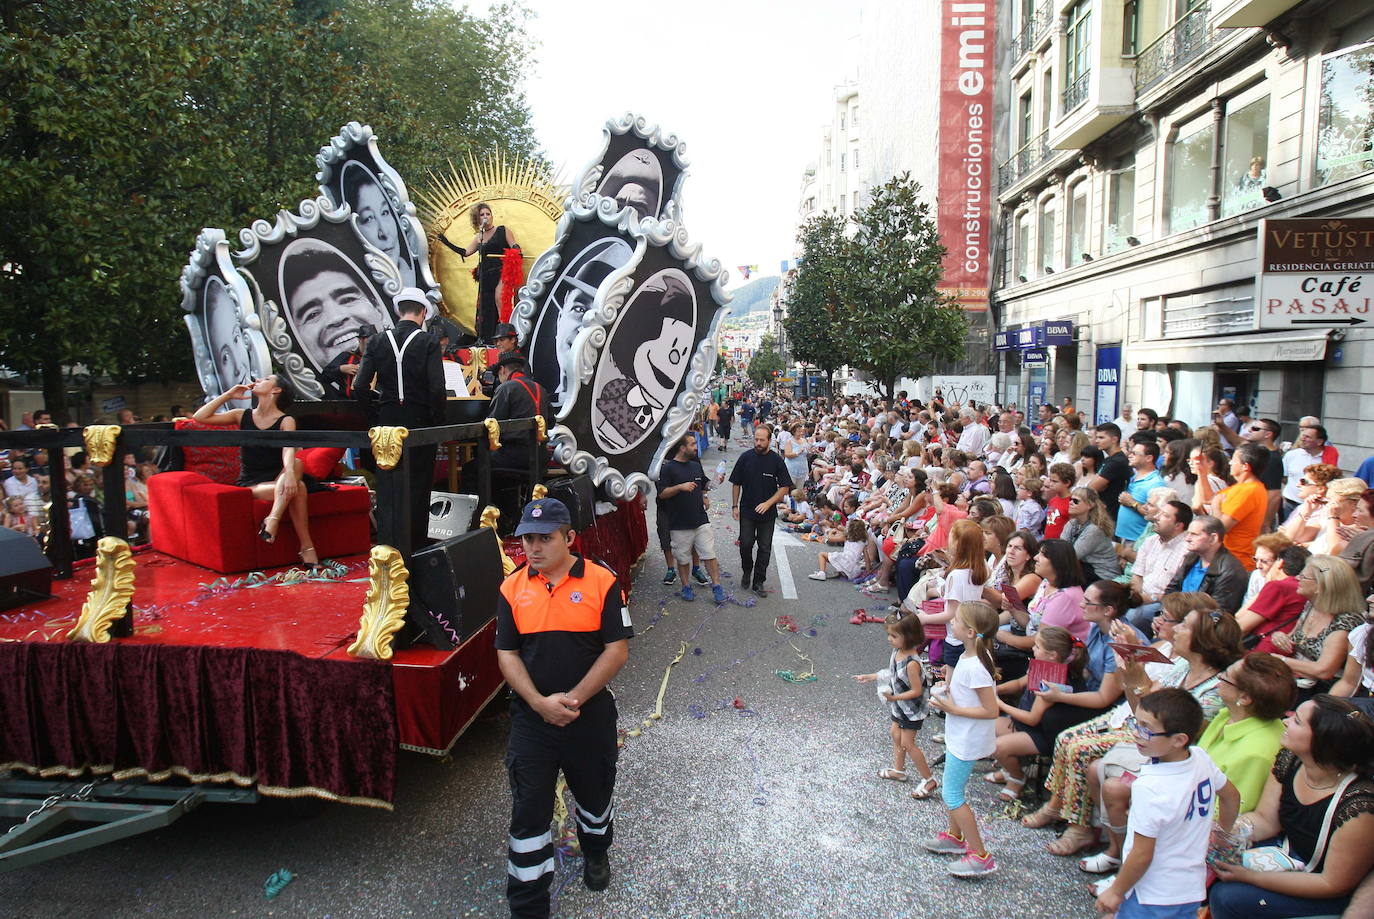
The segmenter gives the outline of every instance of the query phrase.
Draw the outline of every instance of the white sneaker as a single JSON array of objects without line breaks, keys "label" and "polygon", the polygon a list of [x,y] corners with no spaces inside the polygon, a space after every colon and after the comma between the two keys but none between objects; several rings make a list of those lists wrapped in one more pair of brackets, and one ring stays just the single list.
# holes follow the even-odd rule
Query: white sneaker
[{"label": "white sneaker", "polygon": [[818,570],[808,575],[809,580],[824,581],[829,579],[825,572]]}]

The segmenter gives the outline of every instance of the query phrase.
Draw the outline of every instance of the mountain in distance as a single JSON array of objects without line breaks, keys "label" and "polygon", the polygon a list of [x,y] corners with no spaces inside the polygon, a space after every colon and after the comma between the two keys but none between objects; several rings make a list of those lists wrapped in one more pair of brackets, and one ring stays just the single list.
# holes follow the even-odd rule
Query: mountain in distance
[{"label": "mountain in distance", "polygon": [[766,277],[757,277],[732,292],[733,299],[728,306],[730,313],[728,318],[738,320],[750,313],[759,312],[767,313],[771,308],[770,296],[777,287],[780,279],[777,275]]}]

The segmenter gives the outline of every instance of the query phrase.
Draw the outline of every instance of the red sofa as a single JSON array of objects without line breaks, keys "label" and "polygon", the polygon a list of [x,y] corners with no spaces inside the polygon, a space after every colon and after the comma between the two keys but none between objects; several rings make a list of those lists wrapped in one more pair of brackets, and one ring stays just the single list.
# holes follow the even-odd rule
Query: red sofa
[{"label": "red sofa", "polygon": [[[148,479],[150,542],[158,551],[222,573],[249,571],[300,564],[300,543],[287,513],[280,526],[277,539],[271,544],[263,543],[256,534],[271,508],[270,502],[254,499],[249,489],[234,486],[239,468],[239,450],[234,447],[183,447],[183,471],[158,473]],[[336,490],[318,492],[307,496],[312,540],[320,559],[365,553],[370,549],[370,495],[362,486],[339,486]],[[177,429],[205,429],[210,427],[185,418],[176,420]]]}]

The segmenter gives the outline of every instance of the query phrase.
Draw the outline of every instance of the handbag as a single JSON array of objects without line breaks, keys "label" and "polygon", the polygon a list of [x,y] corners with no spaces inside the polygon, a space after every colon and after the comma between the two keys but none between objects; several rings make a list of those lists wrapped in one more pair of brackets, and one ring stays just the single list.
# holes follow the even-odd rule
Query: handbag
[{"label": "handbag", "polygon": [[896,560],[901,560],[916,557],[925,545],[925,539],[918,538],[908,540],[899,547],[895,555]]},{"label": "handbag", "polygon": [[1280,845],[1261,846],[1246,850],[1241,856],[1241,866],[1247,869],[1264,872],[1285,871],[1311,871],[1323,858],[1335,812],[1345,791],[1356,776],[1352,771],[1337,787],[1330,799],[1314,849],[1311,862],[1306,864],[1290,853],[1287,839]]}]

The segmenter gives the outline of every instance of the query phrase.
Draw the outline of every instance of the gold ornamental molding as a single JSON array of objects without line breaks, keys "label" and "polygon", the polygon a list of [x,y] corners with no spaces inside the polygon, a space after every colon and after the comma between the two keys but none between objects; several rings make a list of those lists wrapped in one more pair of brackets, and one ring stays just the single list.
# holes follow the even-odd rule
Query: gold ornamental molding
[{"label": "gold ornamental molding", "polygon": [[503,576],[507,576],[513,572],[517,566],[514,562],[506,553],[497,528],[497,524],[501,514],[498,508],[488,505],[481,513],[479,527],[491,529],[497,541],[498,549],[502,560]]},{"label": "gold ornamental molding", "polygon": [[384,470],[394,469],[401,459],[404,440],[408,437],[409,431],[407,427],[391,426],[377,426],[369,429],[368,434],[378,467]]},{"label": "gold ornamental molding", "polygon": [[548,496],[548,487],[543,483],[536,483],[531,490],[531,500],[539,500]]},{"label": "gold ornamental molding", "polygon": [[541,443],[545,442],[547,438],[546,422],[544,416],[538,413],[538,408],[536,407],[536,413],[535,417],[537,432],[537,441]]},{"label": "gold ornamental molding", "polygon": [[67,635],[67,640],[75,642],[108,643],[110,639],[110,631],[114,624],[125,615],[134,592],[135,580],[135,561],[128,543],[116,537],[107,536],[100,539],[97,545],[96,575],[75,627]]},{"label": "gold ornamental molding", "polygon": [[483,424],[487,432],[489,446],[492,451],[499,450],[501,446],[499,423],[497,419],[492,418],[488,418],[484,420]]},{"label": "gold ornamental molding", "polygon": [[109,464],[114,457],[117,442],[122,430],[121,425],[88,425],[83,430],[83,438],[86,452],[91,463],[97,466],[104,466]]},{"label": "gold ornamental molding", "polygon": [[392,640],[402,626],[409,604],[408,572],[402,554],[392,546],[378,545],[371,549],[369,557],[369,584],[355,642],[347,650],[354,657],[384,661],[393,657]]}]

